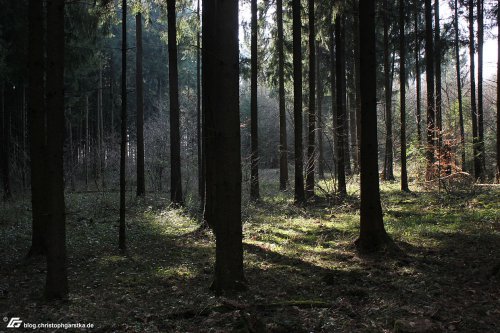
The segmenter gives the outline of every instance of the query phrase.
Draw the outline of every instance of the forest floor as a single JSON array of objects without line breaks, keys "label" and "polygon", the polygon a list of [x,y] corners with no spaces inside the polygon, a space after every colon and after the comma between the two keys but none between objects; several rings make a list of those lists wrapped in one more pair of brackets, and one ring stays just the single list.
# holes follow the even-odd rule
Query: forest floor
[{"label": "forest floor", "polygon": [[[233,297],[216,297],[209,289],[212,278],[214,258],[214,236],[209,232],[199,232],[197,218],[191,211],[168,208],[166,195],[148,193],[146,199],[129,198],[127,220],[128,254],[122,257],[117,250],[117,193],[67,193],[67,228],[70,294],[68,302],[46,303],[41,298],[45,275],[45,261],[41,258],[23,260],[30,243],[30,201],[26,199],[0,205],[0,317],[18,317],[28,323],[94,323],[96,332],[442,332],[500,332],[500,187],[480,187],[453,194],[412,188],[414,194],[400,193],[398,183],[382,183],[382,199],[386,228],[402,252],[361,257],[353,245],[358,233],[359,217],[358,191],[353,187],[349,198],[343,205],[330,205],[324,197],[304,209],[293,205],[293,193],[279,193],[274,183],[264,183],[262,201],[257,204],[246,204],[243,210],[245,270],[249,290]],[[5,323],[0,322],[0,332],[7,330]]]}]

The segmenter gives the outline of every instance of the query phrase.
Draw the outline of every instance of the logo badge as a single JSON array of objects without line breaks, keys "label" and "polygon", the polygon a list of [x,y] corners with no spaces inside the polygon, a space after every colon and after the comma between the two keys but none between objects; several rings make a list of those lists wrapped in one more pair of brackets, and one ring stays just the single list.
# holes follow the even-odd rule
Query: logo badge
[{"label": "logo badge", "polygon": [[19,317],[12,317],[7,325],[7,328],[19,328],[21,326],[22,322]]}]

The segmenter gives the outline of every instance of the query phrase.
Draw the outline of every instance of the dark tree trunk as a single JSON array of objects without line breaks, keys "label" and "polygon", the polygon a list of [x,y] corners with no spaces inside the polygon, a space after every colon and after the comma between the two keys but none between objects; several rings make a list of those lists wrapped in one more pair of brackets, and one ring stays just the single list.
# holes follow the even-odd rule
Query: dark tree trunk
[{"label": "dark tree trunk", "polygon": [[5,107],[5,86],[6,85],[2,84],[1,99],[2,97],[1,108],[1,120],[0,128],[2,132],[1,137],[2,141],[0,147],[1,166],[3,186],[3,200],[6,201],[12,198],[10,180],[10,135],[9,131],[10,125],[10,109]]},{"label": "dark tree trunk", "polygon": [[384,165],[383,180],[394,181],[393,162],[393,154],[392,119],[392,90],[389,46],[389,35],[388,0],[384,0],[383,4],[384,38],[384,79],[385,101],[385,111],[386,117],[385,121],[386,127],[386,133],[385,152]]},{"label": "dark tree trunk", "polygon": [[484,11],[483,6],[484,0],[477,0],[478,41],[478,100],[477,111],[478,133],[478,155],[480,168],[479,169],[479,174],[475,176],[483,182],[485,181],[486,172],[485,167],[485,154],[484,131],[484,119],[483,96],[483,54],[484,32],[484,22],[483,13]]},{"label": "dark tree trunk", "polygon": [[338,13],[335,19],[336,67],[336,88],[337,104],[336,131],[337,143],[336,147],[337,169],[338,192],[339,198],[344,198],[347,193],[346,188],[345,165],[345,143],[346,137],[345,132],[346,122],[345,118],[346,114],[345,101],[345,85],[346,81],[345,70],[345,42],[344,29],[345,19],[342,13]]},{"label": "dark tree trunk", "polygon": [[462,171],[466,170],[465,140],[464,129],[463,105],[462,100],[462,87],[461,76],[460,57],[459,34],[459,27],[458,22],[459,18],[458,13],[458,0],[455,0],[454,5],[454,14],[455,18],[454,22],[455,36],[455,41],[454,39],[455,47],[456,68],[457,90],[458,101],[459,115],[460,137],[461,163]]},{"label": "dark tree trunk", "polygon": [[400,71],[399,75],[400,87],[400,107],[401,129],[400,137],[401,145],[401,191],[409,192],[407,171],[406,150],[406,63],[405,65],[406,57],[405,18],[405,7],[404,0],[399,0],[399,15],[400,23],[399,21],[400,37]]},{"label": "dark tree trunk", "polygon": [[318,174],[320,179],[324,179],[324,158],[323,135],[323,110],[324,88],[324,76],[321,71],[322,70],[321,65],[322,61],[321,50],[318,42],[316,42],[316,59],[317,91],[317,110],[318,114],[317,119],[318,141]]},{"label": "dark tree trunk", "polygon": [[435,121],[435,109],[434,86],[434,48],[432,22],[432,7],[431,0],[425,0],[425,14],[426,36],[425,50],[426,64],[427,103],[427,141],[426,154],[427,166],[426,179],[429,180],[433,177],[434,149]]},{"label": "dark tree trunk", "polygon": [[46,175],[46,166],[45,162],[46,152],[46,120],[44,94],[44,47],[43,0],[33,0],[29,2],[29,59],[28,72],[29,76],[28,105],[29,111],[30,155],[31,181],[32,209],[32,238],[31,247],[27,255],[28,257],[38,255],[46,255],[46,250],[45,237],[47,225],[48,212],[47,211],[47,201],[48,197],[45,192],[48,187]]},{"label": "dark tree trunk", "polygon": [[473,146],[473,153],[474,175],[476,179],[481,178],[481,164],[479,156],[478,131],[477,112],[476,95],[475,72],[475,45],[474,22],[474,4],[473,0],[469,0],[469,14],[469,45],[470,65],[471,105],[471,118],[472,124]]},{"label": "dark tree trunk", "polygon": [[420,66],[420,37],[419,30],[420,12],[421,6],[420,2],[416,1],[415,4],[415,19],[414,23],[416,47],[415,50],[415,66],[416,88],[416,114],[417,132],[417,143],[422,143],[421,118],[421,89]]},{"label": "dark tree trunk", "polygon": [[[355,149],[357,165],[357,169],[355,172],[359,173],[360,148],[361,128],[361,109],[360,86],[361,80],[360,61],[359,20],[359,16],[354,14],[354,60],[355,82],[355,87],[356,109],[355,115],[356,117],[356,144]],[[359,11],[359,0],[355,1],[356,11]]]},{"label": "dark tree trunk", "polygon": [[136,15],[136,108],[137,144],[137,187],[136,192],[137,196],[145,196],[144,153],[144,119],[143,84],[143,60],[142,31],[142,15],[139,11]]},{"label": "dark tree trunk", "polygon": [[196,54],[197,58],[196,66],[197,78],[197,136],[198,170],[198,192],[200,199],[200,211],[203,211],[205,203],[205,182],[204,161],[203,154],[204,156],[203,146],[202,119],[201,96],[201,36],[201,31],[200,0],[197,0],[197,19],[198,23],[197,38],[197,50]]},{"label": "dark tree trunk", "polygon": [[303,204],[305,201],[304,182],[303,167],[303,152],[302,129],[303,125],[302,118],[302,62],[301,39],[301,9],[300,0],[292,0],[293,22],[293,63],[294,93],[294,112],[295,164],[295,188],[294,199],[297,204]]},{"label": "dark tree trunk", "polygon": [[338,145],[337,138],[337,95],[336,91],[337,87],[336,74],[336,52],[335,47],[336,43],[335,38],[334,23],[330,20],[329,24],[330,28],[329,30],[330,46],[330,75],[331,97],[332,121],[332,127],[333,131],[332,135],[333,139],[333,145],[334,151],[332,155],[333,157],[333,172],[336,178],[337,172],[337,165],[336,150]]},{"label": "dark tree trunk", "polygon": [[284,42],[283,29],[283,7],[282,0],[277,0],[276,4],[278,37],[277,41],[278,63],[279,96],[279,106],[280,128],[280,148],[279,152],[280,158],[280,190],[285,191],[288,185],[288,156],[287,133],[287,124],[285,104],[284,68],[284,53],[283,46]]},{"label": "dark tree trunk", "polygon": [[239,55],[238,32],[238,1],[203,1],[203,56],[202,74],[204,103],[203,107],[206,118],[206,131],[207,147],[206,151],[207,185],[207,223],[215,228],[216,244],[215,278],[211,288],[218,294],[246,289],[246,282],[243,269],[242,227],[241,218],[241,166],[240,143],[239,92]]},{"label": "dark tree trunk", "polygon": [[315,23],[314,0],[308,0],[308,13],[309,35],[308,45],[309,47],[309,90],[308,125],[308,145],[306,171],[306,197],[309,199],[314,197],[315,173],[316,128],[316,112],[315,108],[316,104],[316,88],[315,84],[316,80],[315,64],[316,60],[315,39]]},{"label": "dark tree trunk", "polygon": [[498,2],[498,6],[499,10],[497,10],[497,24],[498,28],[497,35],[497,53],[498,51],[497,57],[497,96],[497,131],[496,151],[497,155],[496,156],[497,161],[496,179],[497,183],[500,183],[500,80],[498,80],[500,77],[500,2]]},{"label": "dark tree trunk", "polygon": [[377,116],[376,79],[375,14],[375,2],[370,0],[360,0],[359,22],[360,40],[360,68],[363,75],[361,82],[361,120],[360,175],[361,202],[360,211],[360,235],[355,244],[360,251],[373,252],[384,246],[390,239],[384,228],[379,186],[378,167]]},{"label": "dark tree trunk", "polygon": [[127,0],[122,0],[122,51],[121,96],[121,136],[120,159],[120,212],[119,235],[119,248],[123,253],[126,249],[126,230],[125,215],[126,207],[125,203],[126,187],[126,173],[127,127],[127,76],[126,78],[127,70],[127,31],[126,27],[127,11]]},{"label": "dark tree trunk", "polygon": [[442,95],[441,62],[441,46],[440,23],[439,4],[439,0],[435,0],[435,22],[434,26],[435,38],[435,48],[434,52],[435,56],[435,98],[436,106],[435,110],[436,116],[436,137],[437,141],[435,143],[438,148],[439,152],[441,151],[442,133]]},{"label": "dark tree trunk", "polygon": [[64,0],[48,0],[47,5],[47,35],[51,37],[47,39],[47,110],[51,110],[47,114],[47,155],[48,201],[49,216],[47,226],[47,270],[45,290],[45,299],[63,299],[67,297],[68,293],[66,250],[64,183],[63,154],[65,121],[64,115]]},{"label": "dark tree trunk", "polygon": [[260,198],[259,189],[259,161],[258,138],[258,107],[257,103],[258,71],[258,51],[257,38],[258,34],[257,17],[257,0],[251,0],[251,169],[250,192],[250,196],[251,200],[256,201]]},{"label": "dark tree trunk", "polygon": [[174,205],[183,205],[183,200],[181,174],[180,134],[180,112],[178,86],[178,73],[176,20],[176,0],[171,0],[167,2],[168,30],[168,43],[169,65],[169,81],[170,103],[170,141],[171,163],[171,200]]}]

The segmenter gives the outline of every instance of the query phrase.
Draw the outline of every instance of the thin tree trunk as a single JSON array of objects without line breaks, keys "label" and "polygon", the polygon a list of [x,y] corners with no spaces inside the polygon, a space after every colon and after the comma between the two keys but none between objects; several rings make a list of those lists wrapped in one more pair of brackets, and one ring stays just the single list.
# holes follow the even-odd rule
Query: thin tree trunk
[{"label": "thin tree trunk", "polygon": [[469,44],[470,66],[471,104],[471,119],[472,123],[473,145],[473,155],[474,171],[474,175],[476,179],[480,178],[481,174],[481,164],[479,156],[478,137],[477,107],[476,100],[475,68],[475,45],[474,22],[474,4],[472,0],[469,0]]},{"label": "thin tree trunk", "polygon": [[[359,173],[360,150],[361,128],[361,109],[360,86],[361,81],[360,60],[360,56],[359,23],[359,16],[354,14],[354,55],[355,87],[356,109],[356,147],[355,145],[356,153],[357,168],[354,172]],[[355,0],[355,10],[359,13],[359,0]]]},{"label": "thin tree trunk", "polygon": [[436,137],[437,141],[435,142],[437,146],[439,151],[441,151],[442,135],[442,95],[441,60],[441,46],[440,23],[439,4],[439,0],[435,0],[435,22],[434,26],[435,52],[434,50],[435,58],[435,84],[436,120]]},{"label": "thin tree trunk", "polygon": [[125,202],[126,188],[126,165],[127,135],[127,58],[127,31],[126,27],[127,13],[127,0],[122,0],[122,51],[121,96],[121,135],[120,158],[120,212],[119,235],[119,248],[123,253],[126,249],[126,227],[125,216],[126,206]]},{"label": "thin tree trunk", "polygon": [[329,23],[330,29],[329,33],[330,43],[330,74],[331,98],[332,120],[332,127],[333,131],[332,135],[333,139],[333,145],[334,151],[332,155],[333,157],[333,172],[336,178],[337,172],[337,165],[336,150],[338,145],[337,138],[337,101],[337,97],[336,89],[337,91],[336,70],[336,52],[335,47],[336,43],[335,39],[334,22],[330,21]]},{"label": "thin tree trunk", "polygon": [[361,195],[360,218],[360,236],[355,242],[358,249],[365,252],[372,252],[377,250],[390,240],[384,228],[379,186],[378,167],[377,118],[376,77],[375,16],[375,2],[370,0],[360,0],[359,22],[360,38],[360,67],[363,77],[361,84],[361,118],[360,185]]},{"label": "thin tree trunk", "polygon": [[480,172],[476,177],[480,179],[483,183],[485,180],[486,173],[485,166],[485,154],[484,131],[484,119],[483,96],[483,55],[484,33],[484,11],[483,6],[484,0],[477,0],[478,41],[478,94],[477,100],[478,104],[477,111],[478,133],[478,154],[480,169],[479,167]]},{"label": "thin tree trunk", "polygon": [[144,109],[143,86],[143,60],[142,31],[142,15],[139,11],[136,15],[136,106],[137,110],[136,114],[137,138],[137,187],[136,192],[137,196],[145,196],[145,176],[144,153]]},{"label": "thin tree trunk", "polygon": [[278,63],[279,96],[279,106],[280,128],[280,148],[279,152],[280,158],[280,191],[286,191],[288,184],[288,156],[287,133],[287,124],[285,104],[284,70],[284,53],[283,46],[284,42],[283,29],[283,7],[282,0],[277,0],[276,4],[277,22],[278,37],[277,41]]},{"label": "thin tree trunk", "polygon": [[320,179],[324,179],[324,158],[323,135],[323,110],[324,88],[324,82],[323,84],[324,77],[321,71],[321,58],[322,60],[320,45],[319,47],[319,42],[316,42],[316,72],[317,78],[316,82],[317,86],[317,106],[318,114],[317,119],[318,141],[318,174]]},{"label": "thin tree trunk", "polygon": [[197,61],[196,65],[197,77],[197,126],[198,170],[198,192],[200,199],[200,211],[204,211],[203,210],[205,203],[205,183],[204,160],[203,156],[204,154],[202,142],[203,142],[202,123],[201,93],[201,31],[200,0],[197,0],[197,20],[198,24],[197,31]]},{"label": "thin tree trunk", "polygon": [[211,288],[218,294],[246,289],[246,282],[243,269],[243,257],[241,211],[241,166],[240,143],[239,86],[238,5],[238,1],[203,1],[203,35],[203,48],[202,52],[203,108],[206,122],[204,126],[206,139],[206,182],[207,186],[206,215],[208,224],[214,227],[216,242],[215,277]]},{"label": "thin tree trunk", "polygon": [[303,204],[305,201],[304,182],[303,167],[303,148],[302,129],[303,125],[302,118],[302,62],[301,39],[301,9],[300,0],[292,0],[293,22],[293,67],[294,89],[294,111],[295,163],[295,192],[294,197],[296,204]]},{"label": "thin tree trunk", "polygon": [[404,0],[399,0],[399,15],[400,23],[399,21],[400,37],[400,70],[399,74],[400,88],[400,107],[401,129],[400,135],[401,147],[401,191],[409,192],[407,171],[406,150],[406,66],[405,62],[406,60],[406,54],[405,21],[405,7]]},{"label": "thin tree trunk", "polygon": [[454,13],[455,19],[454,23],[455,35],[455,47],[456,69],[457,91],[459,114],[460,138],[461,162],[462,171],[466,171],[466,160],[465,145],[464,124],[462,94],[461,70],[460,63],[460,58],[459,35],[459,27],[458,23],[459,19],[458,12],[458,0],[455,0],[454,5]]},{"label": "thin tree trunk", "polygon": [[432,7],[431,0],[425,0],[425,14],[426,36],[425,52],[426,62],[426,73],[427,95],[427,139],[426,156],[427,164],[426,179],[429,180],[433,178],[434,174],[433,170],[434,156],[434,146],[435,124],[435,109],[434,86],[434,48],[432,22]]},{"label": "thin tree trunk", "polygon": [[47,226],[47,270],[45,290],[45,299],[67,299],[68,290],[66,251],[65,205],[64,192],[63,148],[64,144],[64,53],[64,0],[48,0],[47,5],[47,35],[51,37],[47,39],[47,109],[51,111],[47,113],[47,143],[48,161],[47,165],[48,187],[48,202],[49,216]]},{"label": "thin tree trunk", "polygon": [[99,70],[99,79],[98,102],[98,120],[99,128],[98,126],[99,136],[99,170],[101,178],[101,185],[104,190],[105,184],[104,169],[105,165],[104,146],[104,128],[103,105],[103,84],[102,65],[100,65]]},{"label": "thin tree trunk", "polygon": [[[496,140],[497,138],[496,146],[497,154],[496,156],[497,162],[496,179],[497,183],[500,183],[500,79],[499,81],[500,75],[500,10],[497,11],[497,25],[498,29],[497,34],[497,88],[497,131],[497,135]],[[497,4],[499,9],[500,9],[500,0]]]},{"label": "thin tree trunk", "polygon": [[388,0],[384,0],[383,4],[384,8],[383,10],[384,32],[384,76],[385,98],[385,111],[386,117],[385,121],[386,127],[386,133],[385,152],[384,165],[383,180],[394,181],[393,164],[393,148],[392,125],[392,90],[390,66],[389,41],[389,35]]},{"label": "thin tree trunk", "polygon": [[337,139],[336,153],[337,157],[337,170],[338,192],[339,198],[341,199],[345,197],[347,193],[346,188],[345,165],[345,145],[344,140],[346,139],[345,132],[345,97],[345,43],[344,28],[345,20],[342,13],[338,13],[335,19],[336,65],[336,71],[337,111],[336,135]]},{"label": "thin tree trunk", "polygon": [[308,45],[309,47],[309,99],[308,122],[308,145],[306,171],[306,197],[309,199],[314,197],[315,171],[316,129],[316,113],[315,106],[316,88],[315,84],[316,80],[315,63],[316,59],[315,40],[315,25],[314,0],[308,0],[308,13],[309,35]]},{"label": "thin tree trunk", "polygon": [[419,27],[418,27],[420,19],[420,4],[417,0],[415,3],[415,26],[414,28],[416,45],[415,52],[415,69],[416,91],[416,110],[417,134],[418,138],[417,142],[421,144],[422,142],[421,119],[421,89],[420,66],[420,45]]},{"label": "thin tree trunk", "polygon": [[176,0],[167,1],[168,31],[169,74],[170,106],[170,137],[171,167],[171,200],[174,205],[183,205],[182,183],[181,176],[180,132],[180,108],[179,103],[178,80],[177,44],[176,13]]},{"label": "thin tree trunk", "polygon": [[89,189],[89,165],[90,147],[90,143],[89,138],[90,134],[89,125],[89,106],[88,95],[86,95],[85,98],[85,182],[87,192]]},{"label": "thin tree trunk", "polygon": [[258,107],[257,103],[258,73],[258,50],[257,39],[258,35],[257,16],[257,0],[251,0],[251,113],[251,168],[250,191],[250,196],[251,200],[256,201],[260,198],[259,187],[259,160],[258,137]]}]

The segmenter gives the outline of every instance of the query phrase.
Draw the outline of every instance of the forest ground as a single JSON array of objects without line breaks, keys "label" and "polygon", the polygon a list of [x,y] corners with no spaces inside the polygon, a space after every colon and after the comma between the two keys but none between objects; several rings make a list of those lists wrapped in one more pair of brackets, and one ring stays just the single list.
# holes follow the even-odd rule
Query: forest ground
[{"label": "forest ground", "polygon": [[[453,194],[412,188],[414,194],[400,193],[398,183],[382,183],[382,199],[386,228],[402,252],[367,256],[360,256],[352,245],[358,234],[359,214],[358,188],[351,186],[349,199],[343,205],[329,205],[325,197],[304,209],[293,205],[293,193],[280,193],[277,188],[275,170],[267,174],[274,182],[263,180],[261,203],[245,205],[243,210],[245,269],[249,290],[233,297],[216,297],[209,289],[213,274],[214,236],[208,231],[198,231],[197,216],[189,210],[167,208],[167,195],[148,193],[146,199],[138,200],[130,192],[127,212],[128,254],[122,257],[117,250],[117,193],[67,193],[67,230],[69,265],[70,300],[48,304],[41,299],[45,275],[45,262],[40,257],[24,261],[30,242],[30,199],[19,200],[0,206],[0,317],[19,317],[25,322],[94,323],[96,332],[446,332],[500,332],[500,187],[475,187]],[[0,322],[0,332],[5,330],[5,323]]]}]

